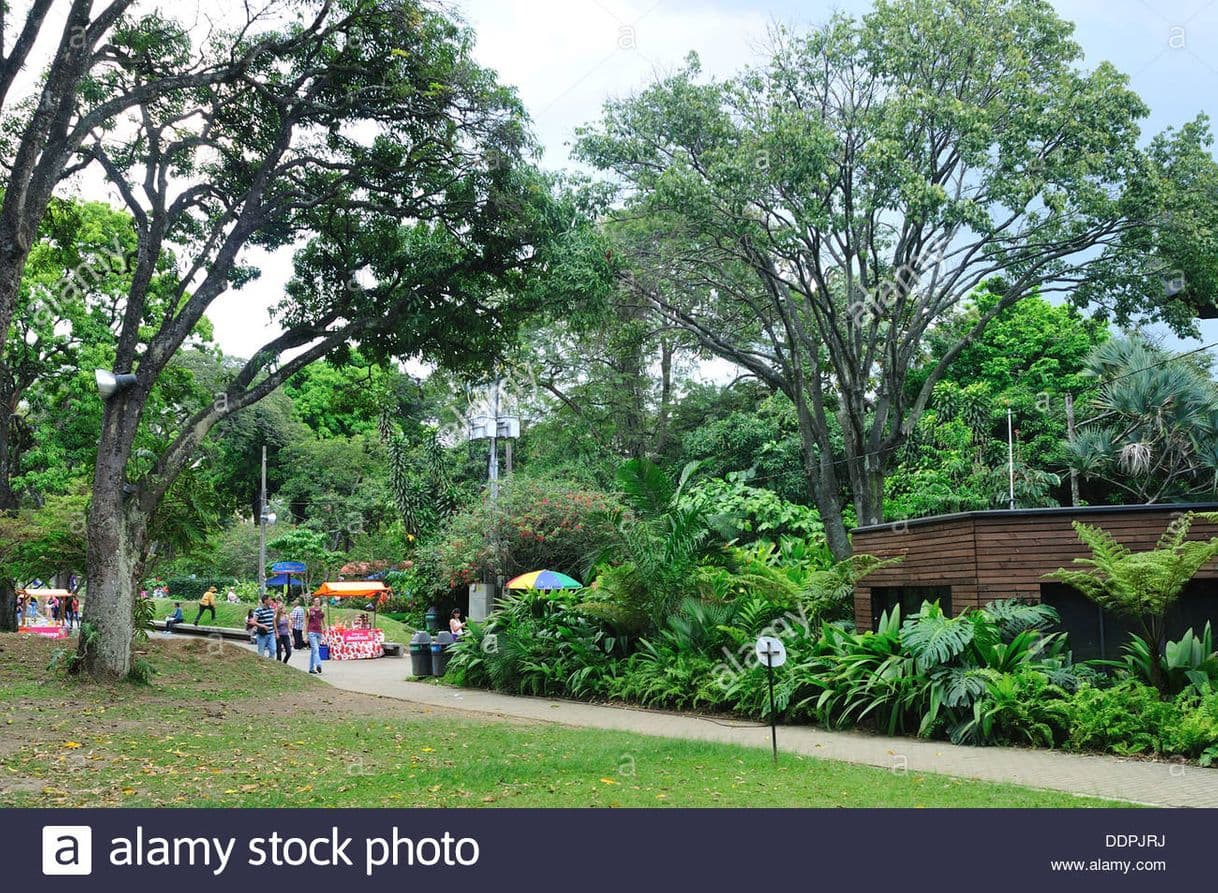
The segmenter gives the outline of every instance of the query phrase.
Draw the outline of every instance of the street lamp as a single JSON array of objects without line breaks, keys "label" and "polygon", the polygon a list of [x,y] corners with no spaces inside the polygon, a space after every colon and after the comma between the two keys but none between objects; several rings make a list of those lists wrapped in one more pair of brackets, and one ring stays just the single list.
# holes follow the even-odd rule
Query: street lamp
[{"label": "street lamp", "polygon": [[114,373],[108,370],[99,369],[95,371],[95,379],[100,396],[105,402],[118,393],[131,387],[136,383],[136,375],[128,373]]}]

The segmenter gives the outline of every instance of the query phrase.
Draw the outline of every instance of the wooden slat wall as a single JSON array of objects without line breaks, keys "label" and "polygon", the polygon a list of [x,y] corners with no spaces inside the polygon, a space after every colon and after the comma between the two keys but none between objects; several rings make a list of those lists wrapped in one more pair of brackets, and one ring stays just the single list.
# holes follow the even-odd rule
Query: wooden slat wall
[{"label": "wooden slat wall", "polygon": [[884,557],[904,556],[902,562],[894,566],[879,569],[864,579],[864,585],[856,587],[854,612],[858,629],[869,629],[871,624],[871,587],[947,585],[952,587],[953,611],[976,603],[978,588],[973,518],[854,534],[854,552]]},{"label": "wooden slat wall", "polygon": [[[958,612],[967,606],[978,606],[997,598],[1020,597],[1039,599],[1043,576],[1062,567],[1070,567],[1074,558],[1090,554],[1079,541],[1071,523],[1074,517],[1068,512],[1024,516],[982,515],[900,527],[853,533],[854,552],[880,556],[905,555],[903,563],[870,574],[855,591],[855,620],[860,629],[871,628],[871,587],[926,586],[952,586],[952,610]],[[1152,548],[1177,510],[1165,506],[1162,511],[1097,513],[1080,517],[1086,524],[1101,526],[1130,548],[1138,551]],[[1218,526],[1197,519],[1189,538],[1200,539],[1218,535]],[[1218,560],[1202,570],[1197,579],[1218,579]]]}]

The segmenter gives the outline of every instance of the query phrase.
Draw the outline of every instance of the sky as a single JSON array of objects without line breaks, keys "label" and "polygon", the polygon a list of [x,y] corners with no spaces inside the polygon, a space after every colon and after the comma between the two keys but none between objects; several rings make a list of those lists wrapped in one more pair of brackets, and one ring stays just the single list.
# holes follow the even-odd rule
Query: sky
[{"label": "sky", "polygon": [[[705,73],[724,78],[759,59],[759,48],[773,22],[805,27],[821,23],[836,10],[857,14],[867,11],[871,2],[818,3],[789,0],[696,2],[691,0],[450,0],[445,4],[456,11],[477,31],[477,61],[497,71],[502,81],[517,87],[544,150],[542,166],[557,169],[570,165],[569,148],[576,127],[596,119],[605,100],[628,95],[680,66],[691,49],[699,54]],[[1218,0],[1065,0],[1053,4],[1063,18],[1073,22],[1088,68],[1106,59],[1130,77],[1131,85],[1152,110],[1143,127],[1147,136],[1192,119],[1200,111],[1218,118]],[[271,304],[290,270],[286,258],[253,257],[265,267],[261,281],[218,300],[210,313],[220,343],[228,353],[246,356],[267,339],[265,307]],[[1202,322],[1202,340],[1181,344],[1184,348],[1218,340],[1218,320]]]}]

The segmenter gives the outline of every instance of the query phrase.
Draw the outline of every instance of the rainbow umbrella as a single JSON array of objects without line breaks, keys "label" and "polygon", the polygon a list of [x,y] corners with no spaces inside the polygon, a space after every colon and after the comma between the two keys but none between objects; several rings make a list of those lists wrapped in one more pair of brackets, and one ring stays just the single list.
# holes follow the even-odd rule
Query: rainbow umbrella
[{"label": "rainbow umbrella", "polygon": [[561,573],[548,570],[540,570],[519,575],[506,583],[505,588],[510,589],[531,589],[542,590],[575,589],[582,588],[582,584],[571,577]]}]

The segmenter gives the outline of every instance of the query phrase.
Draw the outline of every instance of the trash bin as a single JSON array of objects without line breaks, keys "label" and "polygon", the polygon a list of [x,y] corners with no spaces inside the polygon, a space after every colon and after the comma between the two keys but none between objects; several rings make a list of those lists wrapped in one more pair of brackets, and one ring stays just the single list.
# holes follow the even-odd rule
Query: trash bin
[{"label": "trash bin", "polygon": [[431,637],[426,631],[419,630],[412,636],[409,646],[412,676],[417,677],[432,675],[432,661],[430,649]]},{"label": "trash bin", "polygon": [[432,668],[432,675],[439,677],[444,675],[450,656],[450,647],[455,640],[452,634],[446,631],[440,631],[432,640],[430,645]]},{"label": "trash bin", "polygon": [[427,632],[434,634],[438,632],[440,628],[439,624],[440,620],[438,609],[433,605],[426,610],[425,615],[425,625]]}]

